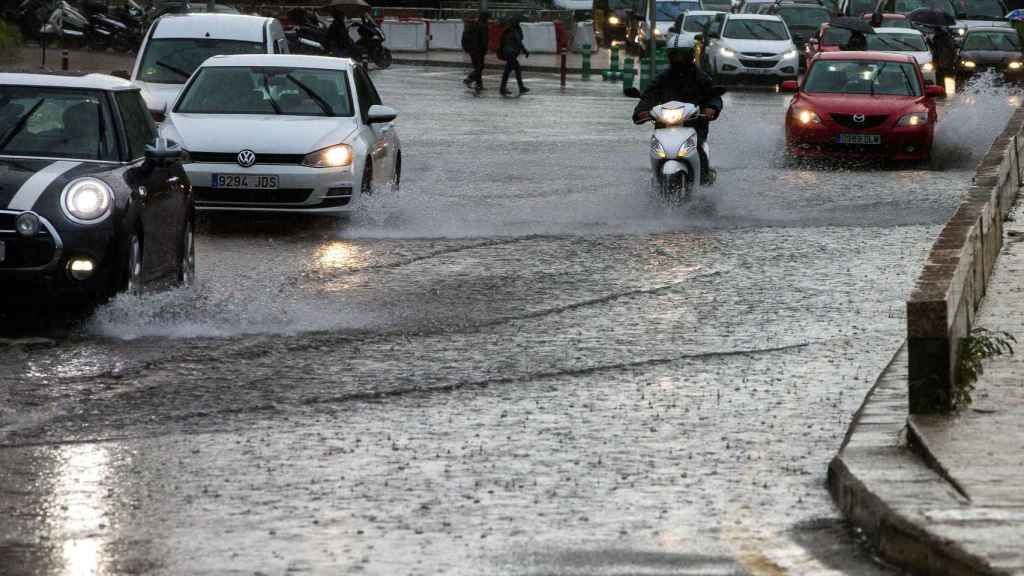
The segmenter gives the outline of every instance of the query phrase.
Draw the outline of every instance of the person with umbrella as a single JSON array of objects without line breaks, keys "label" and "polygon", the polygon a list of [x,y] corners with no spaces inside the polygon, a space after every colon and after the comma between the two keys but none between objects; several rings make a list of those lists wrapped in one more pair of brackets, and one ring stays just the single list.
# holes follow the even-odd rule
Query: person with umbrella
[{"label": "person with umbrella", "polygon": [[933,55],[933,62],[936,68],[936,78],[939,85],[944,84],[946,78],[955,74],[956,54],[957,49],[955,40],[949,29],[957,24],[954,16],[942,10],[931,7],[922,7],[909,12],[906,16],[907,20],[926,31],[928,35]]},{"label": "person with umbrella", "polygon": [[364,13],[369,10],[370,6],[361,0],[334,0],[326,6],[333,17],[333,21],[328,29],[325,48],[335,56],[356,59],[360,59],[360,51],[349,34],[346,18],[347,14]]},{"label": "person with umbrella", "polygon": [[867,40],[866,35],[875,33],[873,28],[870,23],[862,18],[847,16],[835,18],[830,22],[830,27],[845,29],[851,32],[850,36],[842,50],[851,51],[863,51],[867,50]]}]

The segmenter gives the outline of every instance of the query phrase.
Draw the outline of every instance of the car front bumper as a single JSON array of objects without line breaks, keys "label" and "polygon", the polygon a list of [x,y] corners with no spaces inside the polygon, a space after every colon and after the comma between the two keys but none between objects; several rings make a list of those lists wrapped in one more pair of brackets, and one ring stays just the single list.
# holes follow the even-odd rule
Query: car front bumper
[{"label": "car front bumper", "polygon": [[721,77],[736,79],[775,81],[796,79],[799,71],[799,53],[787,58],[779,56],[769,57],[755,57],[747,56],[741,53],[736,53],[732,56],[723,55],[720,50],[716,57],[716,72]]},{"label": "car front bumper", "polygon": [[[924,160],[929,158],[933,139],[934,127],[929,125],[898,127],[883,127],[873,130],[859,130],[845,129],[840,126],[828,126],[820,125],[802,126],[789,119],[786,128],[786,137],[787,151],[793,156],[805,158],[839,159],[862,158],[881,158],[902,161]],[[840,143],[840,134],[879,135],[880,144],[850,144]]]},{"label": "car front bumper", "polygon": [[[186,171],[193,186],[196,209],[202,211],[219,211],[339,214],[351,212],[358,200],[359,191],[353,182],[360,182],[361,178],[355,177],[355,166],[336,168],[313,168],[292,164],[258,164],[249,168],[242,168],[236,164],[218,163],[190,163],[185,165]],[[219,175],[244,175],[251,179],[261,176],[277,176],[278,182],[277,189],[235,188],[219,188],[215,186],[215,177]]]}]

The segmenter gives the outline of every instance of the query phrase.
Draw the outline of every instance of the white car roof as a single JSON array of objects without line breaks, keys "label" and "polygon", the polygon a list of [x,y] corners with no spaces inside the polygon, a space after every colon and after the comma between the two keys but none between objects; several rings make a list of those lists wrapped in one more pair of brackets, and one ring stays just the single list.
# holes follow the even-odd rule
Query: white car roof
[{"label": "white car roof", "polygon": [[220,55],[209,58],[199,68],[214,67],[272,66],[337,70],[350,70],[354,65],[351,59],[334,57],[292,54],[244,54],[240,55]]},{"label": "white car roof", "polygon": [[694,16],[699,16],[712,15],[722,14],[726,13],[721,11],[707,10],[692,10],[685,13],[685,17]]},{"label": "white car roof", "polygon": [[874,29],[875,33],[882,34],[915,34],[920,36],[924,36],[919,30],[915,29],[908,28],[888,27],[879,27]]},{"label": "white car roof", "polygon": [[112,76],[96,73],[83,75],[67,74],[8,73],[0,73],[0,85],[6,85],[40,87],[53,87],[110,91],[137,89],[132,83],[126,80]]},{"label": "white car roof", "polygon": [[216,39],[261,42],[265,41],[265,27],[269,18],[258,16],[231,14],[205,13],[185,14],[166,15],[159,18],[152,35],[153,39],[168,38],[198,38],[211,37]]},{"label": "white car roof", "polygon": [[737,13],[735,14],[729,14],[728,18],[738,20],[762,20],[783,22],[781,17],[776,15],[749,13]]}]

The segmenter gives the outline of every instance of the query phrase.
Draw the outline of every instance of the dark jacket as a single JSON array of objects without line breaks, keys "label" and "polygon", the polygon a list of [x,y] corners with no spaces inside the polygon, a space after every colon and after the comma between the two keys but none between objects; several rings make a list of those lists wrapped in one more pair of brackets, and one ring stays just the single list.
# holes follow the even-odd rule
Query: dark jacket
[{"label": "dark jacket", "polygon": [[358,51],[353,41],[349,35],[345,18],[335,17],[327,31],[327,47],[328,52],[340,57],[354,57],[358,55]]},{"label": "dark jacket", "polygon": [[524,34],[521,27],[517,22],[508,26],[502,33],[498,50],[503,59],[508,60],[517,58],[521,53],[529,55],[523,43],[523,38]]},{"label": "dark jacket", "polygon": [[643,94],[633,113],[633,121],[638,124],[643,122],[639,117],[641,113],[649,113],[652,108],[670,101],[676,101],[693,104],[702,108],[709,107],[721,112],[723,106],[723,102],[720,96],[716,95],[712,79],[704,72],[695,66],[690,66],[683,69],[671,68],[657,77]]},{"label": "dark jacket", "polygon": [[466,37],[463,43],[463,47],[466,52],[472,55],[484,55],[488,52],[490,38],[489,33],[489,18],[483,17],[475,22],[466,23],[465,33]]}]

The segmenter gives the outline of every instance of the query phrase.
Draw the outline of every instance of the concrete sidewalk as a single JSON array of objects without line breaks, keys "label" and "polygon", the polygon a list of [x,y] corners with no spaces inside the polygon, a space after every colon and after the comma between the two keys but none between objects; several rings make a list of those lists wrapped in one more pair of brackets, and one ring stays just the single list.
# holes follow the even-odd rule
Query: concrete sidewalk
[{"label": "concrete sidewalk", "polygon": [[[884,557],[927,574],[1024,575],[1024,350],[984,362],[984,374],[977,380],[973,406],[959,414],[947,416],[908,416],[907,347],[903,346],[869,395],[851,427],[843,448],[829,467],[829,487],[838,505],[857,525],[864,526]],[[1005,223],[1005,244],[996,263],[989,290],[976,318],[975,326],[1005,331],[1024,341],[1024,222],[1014,221]],[[1014,211],[1022,217],[1020,205]]]}]

